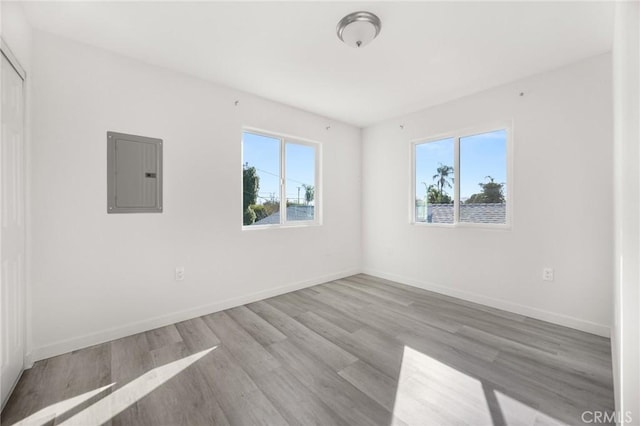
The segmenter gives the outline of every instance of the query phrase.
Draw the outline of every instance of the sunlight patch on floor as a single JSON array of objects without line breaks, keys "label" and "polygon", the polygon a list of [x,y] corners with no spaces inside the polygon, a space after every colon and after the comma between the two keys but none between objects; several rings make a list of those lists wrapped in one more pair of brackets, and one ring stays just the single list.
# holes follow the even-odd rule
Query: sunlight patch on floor
[{"label": "sunlight patch on floor", "polygon": [[412,348],[405,346],[399,378],[393,414],[398,419],[408,424],[443,424],[464,423],[466,419],[474,419],[473,424],[479,424],[488,425],[492,424],[492,418],[485,399],[482,384],[479,380],[458,371]]},{"label": "sunlight patch on floor", "polygon": [[494,391],[497,401],[503,413],[505,421],[504,425],[532,424],[550,426],[565,426],[567,424],[547,415],[544,413],[498,391]]},{"label": "sunlight patch on floor", "polygon": [[206,355],[216,348],[217,346],[202,351],[151,370],[108,395],[94,404],[65,421],[60,424],[66,426],[77,425],[82,426],[103,424],[138,401]]},{"label": "sunlight patch on floor", "polygon": [[488,384],[451,367],[410,347],[405,345],[393,412],[394,424],[451,424],[502,425],[533,424],[537,421],[542,421],[546,424],[558,424],[557,421],[541,413],[536,409],[497,391]]},{"label": "sunlight patch on floor", "polygon": [[116,384],[114,383],[102,387],[85,393],[48,406],[13,425],[16,426],[40,426],[45,424],[52,420],[57,416],[64,413],[85,402]]}]

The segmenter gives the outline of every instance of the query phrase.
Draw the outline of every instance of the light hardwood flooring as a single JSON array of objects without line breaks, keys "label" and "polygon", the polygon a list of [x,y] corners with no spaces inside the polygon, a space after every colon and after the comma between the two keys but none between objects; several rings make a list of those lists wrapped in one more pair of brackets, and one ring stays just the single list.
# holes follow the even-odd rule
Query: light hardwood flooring
[{"label": "light hardwood flooring", "polygon": [[608,339],[365,275],[358,275],[220,312],[40,361],[24,374],[2,414],[2,425],[24,424],[63,425],[279,425],[530,425],[579,424],[594,418],[583,411],[614,411],[610,346]]}]

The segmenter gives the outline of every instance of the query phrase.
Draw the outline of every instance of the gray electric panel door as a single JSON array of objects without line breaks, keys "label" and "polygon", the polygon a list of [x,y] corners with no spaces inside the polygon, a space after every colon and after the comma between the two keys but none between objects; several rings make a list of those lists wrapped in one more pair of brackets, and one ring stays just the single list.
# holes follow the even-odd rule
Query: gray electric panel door
[{"label": "gray electric panel door", "polygon": [[162,212],[162,140],[158,139],[112,132],[107,132],[108,158],[108,213],[151,213]]}]

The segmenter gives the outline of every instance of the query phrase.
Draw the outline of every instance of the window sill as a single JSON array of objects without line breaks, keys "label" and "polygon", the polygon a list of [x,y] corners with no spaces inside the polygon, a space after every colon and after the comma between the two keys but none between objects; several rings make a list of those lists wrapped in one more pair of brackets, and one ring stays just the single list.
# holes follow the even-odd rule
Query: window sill
[{"label": "window sill", "polygon": [[484,229],[506,231],[511,230],[512,226],[511,224],[496,224],[474,223],[469,223],[463,222],[447,224],[449,223],[438,223],[416,222],[409,223],[414,226],[420,227],[431,228],[457,228]]},{"label": "window sill", "polygon": [[301,228],[318,227],[323,225],[317,221],[302,221],[296,223],[274,224],[256,225],[242,226],[242,231],[266,230],[271,229],[278,229]]}]

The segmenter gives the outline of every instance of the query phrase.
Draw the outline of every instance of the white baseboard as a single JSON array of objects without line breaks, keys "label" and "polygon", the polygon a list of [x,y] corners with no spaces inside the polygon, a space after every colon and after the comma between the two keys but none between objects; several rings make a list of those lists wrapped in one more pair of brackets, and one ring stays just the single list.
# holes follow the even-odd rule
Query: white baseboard
[{"label": "white baseboard", "polygon": [[149,330],[235,307],[316,285],[357,274],[362,272],[374,276],[476,303],[568,327],[605,337],[610,337],[610,327],[584,320],[519,304],[505,300],[491,297],[416,280],[398,275],[386,273],[369,268],[359,269],[355,268],[337,273],[261,291],[255,293],[189,309],[136,322],[123,326],[108,329],[78,337],[60,341],[35,349],[25,356],[25,368],[30,368],[34,362],[69,352]]},{"label": "white baseboard", "polygon": [[34,362],[87,347],[172,324],[216,312],[224,310],[316,285],[357,274],[362,271],[356,268],[312,279],[289,284],[222,301],[135,322],[124,326],[107,329],[82,336],[60,341],[34,349],[25,358],[25,366],[31,367]]},{"label": "white baseboard", "polygon": [[417,280],[393,274],[389,274],[369,268],[364,268],[363,273],[392,281],[435,292],[445,295],[503,310],[575,329],[604,337],[610,337],[611,330],[609,326],[599,324],[565,315],[523,305],[502,299],[499,299],[435,284]]},{"label": "white baseboard", "polygon": [[24,359],[24,369],[27,370],[33,367],[35,361],[34,360],[32,352],[28,352],[30,353],[25,354]]}]

